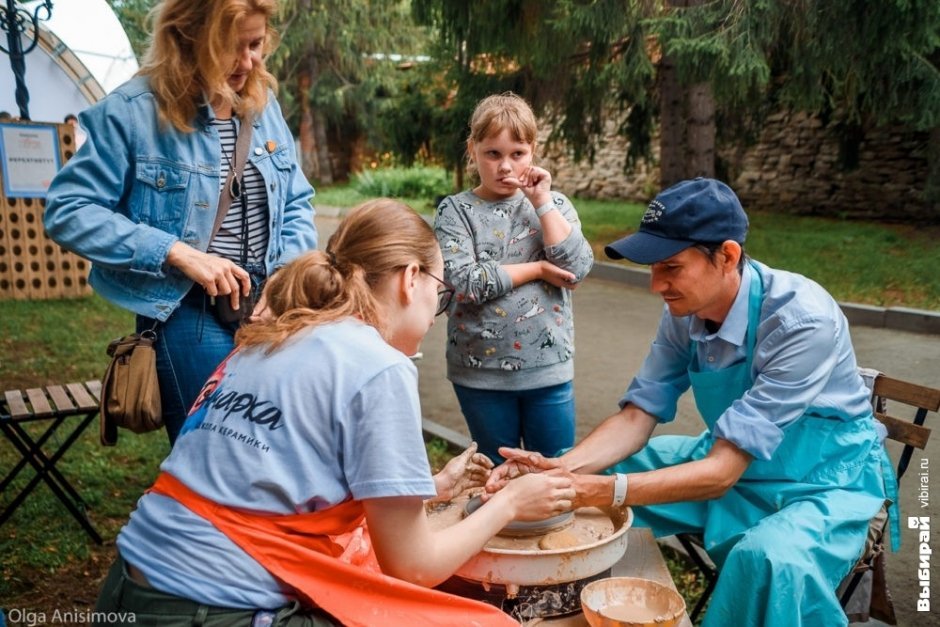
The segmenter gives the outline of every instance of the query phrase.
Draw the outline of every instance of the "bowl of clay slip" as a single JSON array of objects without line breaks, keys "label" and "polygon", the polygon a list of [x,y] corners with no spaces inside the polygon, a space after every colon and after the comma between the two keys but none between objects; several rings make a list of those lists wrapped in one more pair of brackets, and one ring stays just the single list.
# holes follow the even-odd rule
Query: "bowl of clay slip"
[{"label": "bowl of clay slip", "polygon": [[590,583],[584,587],[581,593],[581,603],[584,615],[591,627],[676,627],[686,612],[685,601],[675,590],[657,582],[641,578],[627,577],[613,577],[598,580]]}]

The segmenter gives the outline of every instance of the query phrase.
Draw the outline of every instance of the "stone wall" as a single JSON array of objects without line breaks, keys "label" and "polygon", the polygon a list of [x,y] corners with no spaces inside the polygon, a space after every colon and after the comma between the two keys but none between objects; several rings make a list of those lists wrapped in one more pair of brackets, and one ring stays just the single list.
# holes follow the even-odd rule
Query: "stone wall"
[{"label": "stone wall", "polygon": [[778,113],[767,118],[758,143],[744,151],[740,159],[735,159],[731,150],[721,150],[721,158],[727,158],[734,187],[747,207],[807,214],[898,221],[926,221],[940,217],[937,206],[931,206],[923,196],[927,181],[929,133],[912,131],[898,127],[868,128],[859,138],[857,145],[857,165],[849,168],[840,154],[840,135],[833,126],[825,126],[818,118],[802,114]]},{"label": "stone wall", "polygon": [[[858,137],[855,165],[850,167],[840,155],[840,135],[833,125],[826,126],[819,118],[800,113],[778,113],[767,117],[755,145],[719,145],[718,153],[731,185],[738,193],[746,207],[800,214],[915,222],[937,222],[940,218],[940,204],[927,202],[924,195],[928,174],[929,133],[894,127],[869,128]],[[628,174],[624,170],[627,141],[615,134],[621,120],[613,119],[606,122],[607,133],[592,165],[585,160],[576,164],[563,146],[548,146],[540,162],[552,172],[555,187],[567,194],[591,198],[622,199],[645,203],[659,190],[657,166],[658,144],[654,138],[654,162],[641,162]]]},{"label": "stone wall", "polygon": [[586,158],[576,163],[567,147],[557,142],[548,143],[549,130],[546,124],[540,124],[540,129],[545,129],[540,134],[541,156],[538,162],[552,174],[554,188],[570,196],[601,199],[623,199],[645,204],[655,195],[659,188],[658,155],[659,151],[658,142],[653,142],[654,162],[642,160],[627,172],[625,166],[628,143],[626,139],[616,133],[622,120],[611,118],[606,119],[604,137],[597,148],[593,165]]}]

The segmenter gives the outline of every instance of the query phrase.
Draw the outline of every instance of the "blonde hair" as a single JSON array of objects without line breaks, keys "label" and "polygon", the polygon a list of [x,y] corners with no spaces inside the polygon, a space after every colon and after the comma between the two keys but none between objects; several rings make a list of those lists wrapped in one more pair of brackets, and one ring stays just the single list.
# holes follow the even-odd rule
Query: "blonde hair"
[{"label": "blonde hair", "polygon": [[501,94],[488,96],[477,103],[470,121],[470,133],[466,141],[467,161],[467,170],[471,177],[478,180],[479,176],[471,154],[472,143],[479,143],[508,129],[513,141],[531,144],[533,160],[537,157],[537,145],[538,128],[535,115],[529,104],[521,97],[510,91]]},{"label": "blonde hair", "polygon": [[480,142],[505,130],[509,130],[514,141],[528,143],[533,145],[533,152],[537,142],[538,128],[535,115],[529,104],[521,97],[511,92],[505,92],[501,94],[488,96],[479,102],[476,106],[470,120],[470,134],[466,142]]},{"label": "blonde hair", "polygon": [[365,202],[351,210],[330,238],[325,251],[311,251],[299,257],[277,272],[268,280],[264,292],[272,318],[241,326],[236,336],[236,343],[243,347],[266,345],[268,353],[275,350],[289,338],[302,329],[354,316],[384,333],[385,325],[373,290],[384,277],[414,262],[423,270],[428,270],[440,255],[438,242],[430,225],[407,205],[393,199],[381,198]]},{"label": "blonde hair", "polygon": [[[210,99],[219,98],[231,104],[236,115],[245,120],[260,113],[267,103],[268,89],[277,90],[277,80],[265,68],[264,61],[277,45],[278,37],[270,23],[277,10],[277,0],[163,0],[149,13],[153,23],[153,33],[139,75],[147,76],[156,98],[161,123],[168,123],[183,132],[192,132],[197,109],[205,93]],[[263,14],[267,23],[261,63],[253,68],[241,93],[235,93],[226,81],[232,70],[232,55],[240,26],[245,19],[253,14]]]}]

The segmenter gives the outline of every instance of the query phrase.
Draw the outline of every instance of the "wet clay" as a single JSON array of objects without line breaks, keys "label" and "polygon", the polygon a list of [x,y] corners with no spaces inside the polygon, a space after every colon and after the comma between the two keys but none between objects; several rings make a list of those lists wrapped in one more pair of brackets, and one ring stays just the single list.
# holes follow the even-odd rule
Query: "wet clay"
[{"label": "wet clay", "polygon": [[579,546],[584,543],[576,534],[572,533],[566,529],[549,533],[541,537],[538,543],[540,549],[547,550],[570,548]]},{"label": "wet clay", "polygon": [[[564,529],[540,536],[522,537],[496,535],[485,545],[484,549],[539,550],[547,550],[578,547],[593,544],[612,535],[615,530],[615,526],[609,515],[595,508],[582,508],[575,511],[575,515]],[[450,527],[459,522],[463,517],[464,506],[471,495],[462,495],[446,503],[437,503],[428,507],[428,516],[432,529],[436,531]]]},{"label": "wet clay", "polygon": [[648,606],[641,604],[625,602],[604,607],[600,612],[602,616],[618,621],[629,623],[645,623],[664,622],[667,618]]},{"label": "wet clay", "polygon": [[581,594],[582,606],[586,614],[605,618],[610,622],[603,624],[634,625],[658,625],[671,627],[677,624],[685,609],[684,602],[678,593],[661,584],[646,579],[626,577],[616,577],[599,580],[585,586]]}]

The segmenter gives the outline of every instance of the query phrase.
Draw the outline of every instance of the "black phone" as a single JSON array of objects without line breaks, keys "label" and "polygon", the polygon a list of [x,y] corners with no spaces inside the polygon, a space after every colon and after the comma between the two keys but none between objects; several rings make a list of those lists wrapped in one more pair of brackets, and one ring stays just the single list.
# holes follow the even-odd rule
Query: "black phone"
[{"label": "black phone", "polygon": [[254,296],[255,292],[254,290],[248,295],[240,294],[239,305],[239,309],[236,310],[232,308],[230,295],[221,295],[216,297],[212,297],[210,302],[216,316],[221,322],[230,324],[242,322],[251,316],[256,303]]}]

